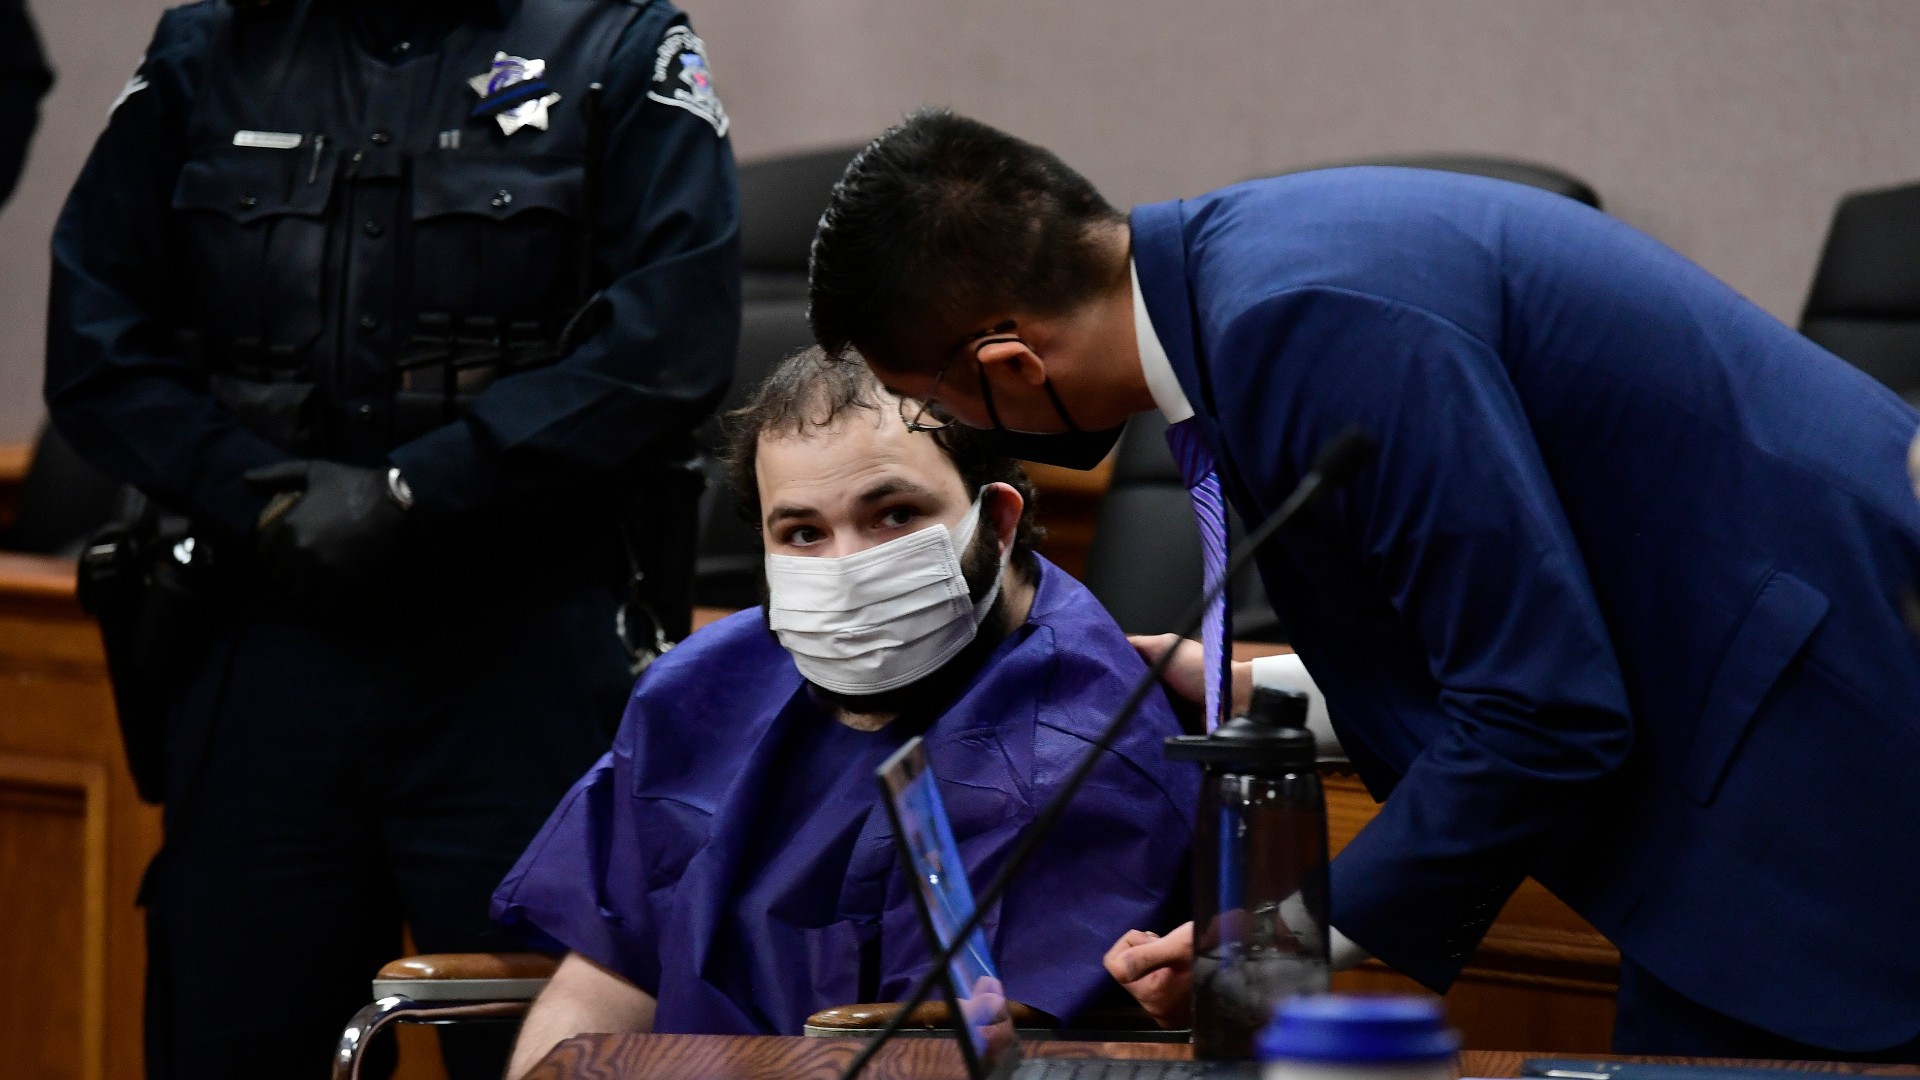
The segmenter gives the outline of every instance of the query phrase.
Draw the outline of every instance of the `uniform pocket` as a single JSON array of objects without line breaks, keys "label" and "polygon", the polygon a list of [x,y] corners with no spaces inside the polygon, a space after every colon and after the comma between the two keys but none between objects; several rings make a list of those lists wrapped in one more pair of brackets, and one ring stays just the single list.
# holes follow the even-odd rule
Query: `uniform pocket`
[{"label": "uniform pocket", "polygon": [[449,314],[460,320],[487,319],[504,330],[514,322],[550,324],[570,313],[581,302],[577,257],[584,192],[584,169],[579,162],[538,158],[495,159],[479,155],[429,154],[415,162],[412,177],[413,257],[409,276],[416,311]]},{"label": "uniform pocket", "polygon": [[171,203],[182,221],[187,250],[186,267],[196,328],[215,367],[289,367],[318,337],[324,324],[327,215],[333,188],[333,157],[304,150],[224,149],[186,163],[177,180]]},{"label": "uniform pocket", "polygon": [[1829,601],[1824,593],[1786,572],[1775,571],[1763,582],[1749,610],[1736,629],[1712,681],[1683,764],[1683,780],[1689,796],[1702,806],[1711,804],[1750,724],[1789,663],[1797,656],[1828,610]]}]

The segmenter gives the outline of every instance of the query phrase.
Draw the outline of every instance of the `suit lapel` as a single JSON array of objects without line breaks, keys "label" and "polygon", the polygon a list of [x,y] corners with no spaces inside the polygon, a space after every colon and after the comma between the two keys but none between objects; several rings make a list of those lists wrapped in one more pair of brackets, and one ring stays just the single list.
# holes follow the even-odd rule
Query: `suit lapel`
[{"label": "suit lapel", "polygon": [[1201,342],[1188,264],[1183,202],[1175,201],[1137,206],[1131,213],[1133,256],[1149,314],[1183,392],[1195,407],[1195,420],[1200,437],[1213,456],[1229,500],[1251,525],[1258,521],[1245,510],[1259,506],[1239,474],[1220,431],[1215,391]]},{"label": "suit lapel", "polygon": [[1194,406],[1202,439],[1217,462],[1225,459],[1217,425],[1218,412],[1209,375],[1203,364],[1197,321],[1194,316],[1194,298],[1190,289],[1182,203],[1174,201],[1135,207],[1131,214],[1133,257],[1149,313],[1183,393]]}]

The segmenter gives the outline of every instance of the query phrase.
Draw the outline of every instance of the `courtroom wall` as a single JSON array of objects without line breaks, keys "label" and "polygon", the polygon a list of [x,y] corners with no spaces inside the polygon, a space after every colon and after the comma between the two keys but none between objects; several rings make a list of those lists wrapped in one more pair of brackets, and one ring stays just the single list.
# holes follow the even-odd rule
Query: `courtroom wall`
[{"label": "courtroom wall", "polygon": [[56,85],[42,105],[40,125],[18,190],[0,213],[0,443],[30,440],[44,416],[40,397],[50,236],[59,208],[105,121],[109,107],[136,69],[161,12],[175,4],[159,0],[26,0],[56,74]]},{"label": "courtroom wall", "polygon": [[[1535,159],[1571,170],[1597,187],[1612,211],[1691,256],[1781,318],[1796,318],[1834,201],[1845,192],[1920,177],[1920,4],[1910,0],[1023,0],[684,0],[708,45],[742,158],[863,139],[917,103],[946,103],[1054,147],[1122,204],[1187,195],[1268,171],[1379,154],[1474,150]],[[39,14],[62,75],[24,190],[1,216],[0,441],[27,437],[36,422],[45,243],[58,200],[141,45],[156,2],[41,0]]]}]

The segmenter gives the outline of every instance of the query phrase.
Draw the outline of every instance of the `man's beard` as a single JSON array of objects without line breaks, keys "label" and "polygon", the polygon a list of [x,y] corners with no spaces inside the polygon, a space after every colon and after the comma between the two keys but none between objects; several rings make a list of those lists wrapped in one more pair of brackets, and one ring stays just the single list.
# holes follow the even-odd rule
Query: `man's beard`
[{"label": "man's beard", "polygon": [[[809,690],[822,703],[850,715],[862,717],[907,717],[931,719],[938,716],[965,690],[984,663],[1014,629],[1010,622],[1007,593],[1004,586],[981,621],[973,640],[941,667],[908,685],[872,694],[850,694],[829,689],[808,681]],[[1002,573],[994,524],[982,508],[981,522],[960,562],[971,602],[978,605]],[[765,579],[761,579],[763,610],[768,606]]]}]

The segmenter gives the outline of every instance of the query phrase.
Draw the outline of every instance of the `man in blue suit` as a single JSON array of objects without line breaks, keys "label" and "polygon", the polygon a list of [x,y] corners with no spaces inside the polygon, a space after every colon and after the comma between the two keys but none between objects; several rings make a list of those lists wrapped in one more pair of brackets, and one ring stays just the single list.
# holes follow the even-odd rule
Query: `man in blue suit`
[{"label": "man in blue suit", "polygon": [[1346,168],[1255,182],[1120,214],[1053,154],[973,121],[931,109],[886,132],[851,163],[814,242],[811,313],[822,346],[858,350],[892,391],[923,400],[933,421],[1036,434],[1026,456],[1095,458],[1129,414],[1156,408],[1193,437],[1227,497],[1249,523],[1270,515],[1332,436],[1357,423],[1379,440],[1380,459],[1259,552],[1266,589],[1326,697],[1341,741],[1384,808],[1334,863],[1332,921],[1346,938],[1438,991],[1448,987],[1518,881],[1533,874],[1613,940],[1624,954],[1618,1049],[1783,1056],[1920,1058],[1920,653],[1900,614],[1920,568],[1920,514],[1902,464],[1920,417],[1892,394],[1767,315],[1690,262],[1616,220],[1557,196],[1495,181],[1402,169]]}]

